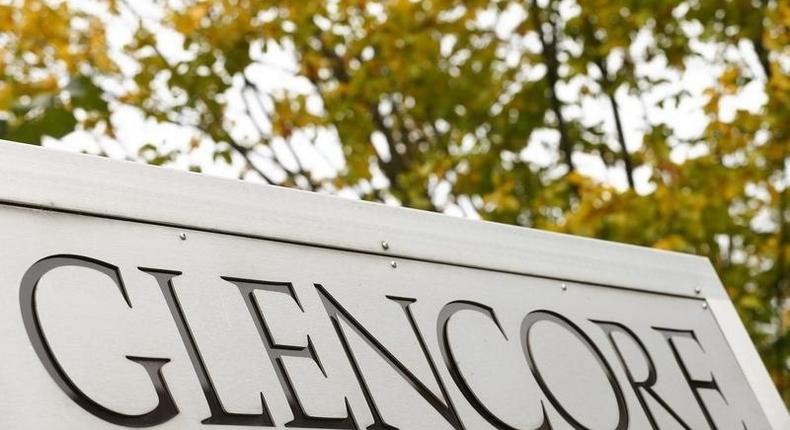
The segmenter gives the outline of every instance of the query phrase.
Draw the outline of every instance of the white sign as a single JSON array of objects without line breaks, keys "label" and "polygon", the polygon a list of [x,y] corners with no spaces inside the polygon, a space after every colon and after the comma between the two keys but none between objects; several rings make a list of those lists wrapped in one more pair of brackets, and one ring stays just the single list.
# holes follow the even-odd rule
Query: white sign
[{"label": "white sign", "polygon": [[1,429],[104,429],[130,427],[174,429],[295,428],[332,429],[788,429],[790,418],[709,263],[701,258],[369,204],[16,145],[0,144],[0,340],[2,344],[0,422]]}]

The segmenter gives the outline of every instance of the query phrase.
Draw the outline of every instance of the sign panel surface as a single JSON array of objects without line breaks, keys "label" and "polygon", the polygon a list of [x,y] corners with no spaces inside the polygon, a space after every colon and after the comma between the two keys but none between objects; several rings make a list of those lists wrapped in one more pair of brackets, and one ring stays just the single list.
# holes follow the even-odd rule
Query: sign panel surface
[{"label": "sign panel surface", "polygon": [[[0,251],[4,356],[2,420],[11,428],[108,428],[108,420],[133,426],[161,421],[161,428],[195,428],[211,424],[250,424],[323,428],[366,428],[370,425],[433,429],[444,428],[597,428],[696,428],[764,429],[769,428],[712,316],[698,300],[399,259],[395,268],[385,257],[200,232],[188,232],[184,241],[178,229],[65,214],[53,214],[22,208],[2,208],[0,230],[6,246]],[[144,417],[160,407],[161,417]],[[158,398],[154,388],[167,391]]]},{"label": "sign panel surface", "polygon": [[[244,185],[108,161],[0,145],[0,154],[14,162],[40,155],[32,170],[0,170],[0,251],[1,429],[96,429],[131,428],[191,429],[288,428],[345,429],[789,429],[788,415],[708,263],[698,258],[413,212],[265,188],[259,203]],[[142,191],[151,184],[203,192],[201,199]],[[107,167],[118,174],[112,179],[123,186],[96,187],[92,182]],[[215,208],[245,199],[245,211]],[[375,226],[393,220],[390,230]]]}]

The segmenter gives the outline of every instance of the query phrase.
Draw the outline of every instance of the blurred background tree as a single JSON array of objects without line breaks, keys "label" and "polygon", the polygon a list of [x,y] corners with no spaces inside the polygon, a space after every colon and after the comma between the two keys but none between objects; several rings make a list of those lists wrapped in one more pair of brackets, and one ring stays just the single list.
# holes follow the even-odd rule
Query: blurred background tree
[{"label": "blurred background tree", "polygon": [[44,0],[0,0],[0,138],[94,153],[453,214],[704,255],[712,260],[786,401],[790,401],[787,292],[790,287],[790,139],[790,46],[788,33],[790,3],[772,0],[540,0],[508,1],[486,0],[304,0],[296,2],[257,0],[111,0],[104,2]]}]

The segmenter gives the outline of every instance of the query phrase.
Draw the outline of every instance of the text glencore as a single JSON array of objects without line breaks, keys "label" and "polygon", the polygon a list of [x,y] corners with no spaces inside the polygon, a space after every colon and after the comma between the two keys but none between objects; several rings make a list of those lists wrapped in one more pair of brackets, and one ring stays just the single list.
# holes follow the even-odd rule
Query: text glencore
[{"label": "text glencore", "polygon": [[[431,355],[421,330],[412,314],[411,305],[417,302],[416,298],[391,296],[386,297],[402,308],[405,318],[403,324],[411,330],[439,388],[439,395],[433,392],[351,313],[320,284],[314,284],[314,289],[321,301],[354,374],[373,421],[367,429],[394,429],[378,406],[349,341],[350,330],[365,343],[455,429],[465,428],[438,370],[440,363],[445,366],[452,380],[472,408],[493,427],[501,429],[513,428],[492,412],[473,390],[461,369],[448,339],[448,322],[459,312],[481,313],[507,338],[494,309],[483,303],[467,300],[447,302],[438,313],[435,324],[441,361]],[[598,345],[573,321],[554,311],[539,309],[524,314],[520,329],[520,339],[525,361],[548,403],[541,405],[542,422],[535,430],[552,429],[552,423],[545,408],[553,408],[564,421],[576,429],[586,429],[585,425],[570,413],[550,388],[550,384],[537,365],[530,337],[533,326],[539,322],[547,322],[567,331],[592,355],[611,386],[618,410],[617,430],[629,428],[629,411],[622,387],[632,390],[653,429],[658,429],[655,409],[660,408],[686,430],[691,428],[653,388],[659,379],[651,354],[633,330],[616,321],[593,320],[609,340],[608,345]],[[90,413],[108,422],[128,427],[152,427],[166,422],[180,413],[161,371],[170,358],[126,356],[145,369],[159,397],[156,407],[146,413],[135,415],[124,414],[105,407],[87,396],[65,371],[44,334],[36,302],[36,289],[43,276],[54,269],[62,267],[81,267],[99,272],[109,278],[128,306],[132,307],[119,269],[112,264],[85,256],[71,255],[54,255],[42,259],[31,266],[23,276],[20,287],[20,304],[25,327],[32,346],[54,381],[76,403]],[[326,377],[320,356],[308,334],[305,345],[278,344],[255,296],[255,291],[266,291],[286,295],[304,312],[292,283],[221,276],[241,294],[282,388],[293,416],[285,427],[331,429],[360,429],[349,402],[345,400],[346,416],[341,418],[310,415],[305,411],[283,357],[297,357],[313,361]],[[262,392],[260,414],[231,413],[224,408],[174,287],[181,272],[170,269],[139,267],[140,271],[150,275],[159,286],[203,391],[211,415],[201,422],[206,425],[225,425],[273,427],[275,422]],[[681,338],[690,339],[699,346],[694,331],[652,327],[664,337],[687,385],[711,429],[717,428],[701,394],[707,390],[723,397],[714,375],[702,380],[693,378],[675,340]],[[615,334],[629,338],[640,351],[647,369],[647,376],[637,381],[631,364],[627,363]],[[599,348],[612,348],[628,380],[619,381]]]}]

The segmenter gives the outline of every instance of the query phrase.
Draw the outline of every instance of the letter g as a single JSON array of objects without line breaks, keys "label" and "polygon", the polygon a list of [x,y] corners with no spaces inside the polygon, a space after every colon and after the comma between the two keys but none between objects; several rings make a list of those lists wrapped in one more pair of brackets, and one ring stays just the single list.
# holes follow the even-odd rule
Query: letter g
[{"label": "letter g", "polygon": [[102,273],[112,280],[121,293],[127,305],[132,308],[129,298],[117,267],[107,263],[87,257],[72,255],[54,255],[40,260],[32,265],[23,276],[20,287],[20,304],[24,325],[30,341],[41,362],[58,386],[76,403],[88,412],[105,421],[128,427],[150,427],[166,422],[178,414],[178,410],[163,378],[161,368],[171,360],[163,358],[138,357],[128,356],[126,358],[142,366],[146,371],[156,391],[158,398],[158,404],[153,410],[139,415],[129,415],[110,410],[91,399],[70,379],[56,358],[44,335],[38,313],[35,294],[39,282],[45,274],[56,268],[72,266],[87,268]]}]

